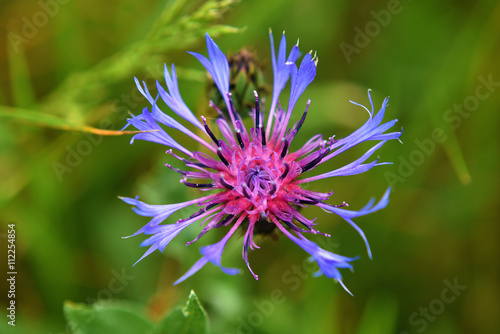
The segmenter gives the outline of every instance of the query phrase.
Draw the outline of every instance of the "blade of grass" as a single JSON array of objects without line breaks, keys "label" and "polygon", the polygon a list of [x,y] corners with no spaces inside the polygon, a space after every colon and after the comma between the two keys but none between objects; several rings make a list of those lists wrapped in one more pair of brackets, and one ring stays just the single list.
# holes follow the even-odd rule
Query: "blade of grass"
[{"label": "blade of grass", "polygon": [[28,67],[24,51],[21,47],[16,52],[9,46],[7,46],[8,54],[8,60],[10,80],[12,91],[12,95],[15,106],[23,108],[28,108],[36,105],[35,98],[35,94],[32,87]]},{"label": "blade of grass", "polygon": [[66,120],[54,115],[24,109],[8,107],[9,106],[0,106],[0,117],[10,118],[19,121],[23,121],[30,124],[43,127],[48,127],[68,131],[75,131],[88,132],[105,136],[114,136],[139,133],[144,132],[152,132],[150,131],[125,131],[101,129],[90,126],[70,123]]}]

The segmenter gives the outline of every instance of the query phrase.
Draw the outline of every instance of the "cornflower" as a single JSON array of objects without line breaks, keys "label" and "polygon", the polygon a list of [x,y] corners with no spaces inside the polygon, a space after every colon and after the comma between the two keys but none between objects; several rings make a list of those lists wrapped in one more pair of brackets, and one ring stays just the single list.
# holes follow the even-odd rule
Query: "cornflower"
[{"label": "cornflower", "polygon": [[[185,164],[186,170],[165,165],[182,176],[180,182],[189,187],[211,193],[186,202],[163,205],[146,204],[137,198],[120,197],[125,202],[134,206],[133,210],[139,215],[153,218],[148,223],[131,236],[142,234],[149,236],[140,246],[151,246],[136,263],[156,250],[163,251],[173,238],[190,225],[201,220],[202,231],[186,245],[192,244],[212,229],[227,228],[228,232],[219,242],[200,248],[201,257],[174,285],[187,279],[209,262],[219,267],[225,274],[236,275],[241,270],[222,266],[221,259],[225,245],[238,229],[243,231],[242,257],[252,275],[257,279],[248,262],[248,249],[258,248],[253,236],[261,230],[278,230],[309,254],[319,267],[318,276],[322,274],[337,281],[350,293],[343,283],[340,268],[352,268],[351,262],[356,259],[335,254],[322,248],[305,237],[305,233],[328,235],[317,230],[315,220],[306,218],[299,208],[314,206],[339,216],[352,226],[363,239],[370,259],[371,252],[366,236],[352,220],[384,208],[388,204],[390,188],[377,204],[372,198],[367,205],[358,211],[347,210],[345,201],[339,205],[327,203],[333,192],[325,193],[304,189],[302,185],[334,177],[364,173],[375,166],[386,164],[376,160],[365,163],[388,140],[399,139],[401,132],[386,133],[398,120],[382,123],[389,98],[385,98],[379,111],[375,112],[370,92],[368,96],[371,108],[352,102],[368,111],[369,118],[361,127],[345,138],[336,139],[332,136],[326,140],[319,134],[312,137],[300,148],[293,150],[293,142],[305,121],[311,101],[309,100],[300,119],[290,126],[293,111],[300,96],[315,77],[318,60],[312,52],[306,53],[298,67],[296,63],[300,53],[297,42],[288,54],[284,32],[276,56],[272,32],[269,31],[274,79],[271,103],[266,115],[259,96],[255,91],[255,105],[250,111],[253,127],[248,131],[234,106],[229,88],[230,72],[227,58],[207,33],[208,58],[198,53],[190,52],[209,72],[225,103],[227,114],[210,101],[220,117],[215,120],[218,131],[202,116],[200,121],[186,105],[180,94],[174,65],[164,70],[167,90],[157,81],[158,94],[154,99],[145,83],[135,80],[138,89],[152,106],[143,108],[142,114],[129,118],[127,124],[143,132],[134,135],[130,143],[137,139],[158,143],[169,147],[168,154]],[[377,142],[358,159],[342,167],[316,175],[311,175],[315,168],[353,147],[367,141]],[[203,146],[205,152],[189,150],[173,139],[163,126],[180,131]],[[169,224],[161,224],[174,212],[195,204],[199,208],[191,216]],[[160,97],[171,110],[190,125],[190,129],[160,109],[156,103]],[[290,92],[286,109],[281,106],[279,97],[290,78]]]}]

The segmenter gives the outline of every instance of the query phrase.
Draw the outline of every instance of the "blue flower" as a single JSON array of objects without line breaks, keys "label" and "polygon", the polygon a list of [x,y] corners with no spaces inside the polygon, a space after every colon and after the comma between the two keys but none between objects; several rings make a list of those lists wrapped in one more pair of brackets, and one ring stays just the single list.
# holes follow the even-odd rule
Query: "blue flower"
[{"label": "blue flower", "polygon": [[[185,165],[185,170],[165,165],[181,175],[180,183],[208,194],[187,202],[163,205],[149,205],[136,198],[120,197],[123,201],[133,206],[138,215],[153,218],[133,235],[143,234],[149,236],[140,246],[150,246],[138,262],[155,250],[163,251],[170,241],[186,228],[201,220],[203,228],[195,239],[186,244],[190,245],[213,229],[230,229],[218,243],[200,248],[201,257],[175,284],[182,282],[210,262],[229,275],[238,274],[241,270],[222,266],[221,259],[226,244],[238,228],[244,231],[242,257],[252,275],[257,279],[248,262],[248,249],[259,248],[252,237],[262,229],[278,230],[309,254],[319,267],[318,275],[322,274],[337,281],[350,293],[343,283],[340,268],[352,269],[352,261],[356,259],[335,254],[323,249],[305,237],[305,233],[327,235],[316,229],[316,219],[308,219],[300,213],[300,207],[316,206],[345,220],[358,232],[364,241],[370,258],[371,252],[366,236],[352,219],[386,208],[389,200],[389,188],[377,204],[372,200],[362,209],[355,211],[345,209],[346,203],[335,205],[328,202],[333,192],[323,193],[305,189],[302,185],[329,178],[363,173],[374,167],[388,163],[367,160],[389,140],[399,139],[401,132],[387,132],[398,120],[382,123],[389,99],[384,100],[380,109],[376,113],[369,90],[370,109],[351,101],[368,111],[369,118],[361,127],[345,138],[324,140],[322,135],[315,135],[294,152],[292,143],[305,121],[311,101],[309,100],[300,119],[290,126],[291,116],[300,97],[315,78],[318,60],[312,52],[305,54],[298,66],[296,63],[300,54],[297,42],[287,55],[286,39],[284,33],[276,56],[273,37],[270,33],[274,80],[272,98],[265,125],[265,110],[261,109],[260,98],[255,91],[255,107],[249,110],[253,116],[253,127],[247,130],[240,115],[235,110],[229,88],[230,76],[228,59],[207,33],[206,38],[208,58],[198,53],[192,53],[211,75],[225,102],[229,117],[213,104],[220,117],[215,120],[216,131],[212,131],[212,124],[203,116],[198,120],[184,102],[179,92],[175,67],[165,67],[166,89],[157,81],[158,96],[153,97],[145,84],[135,79],[137,88],[150,104],[140,114],[129,119],[127,124],[145,132],[135,134],[130,143],[137,139],[158,143],[168,147],[167,153]],[[354,146],[367,141],[376,142],[361,157],[342,167],[318,175],[310,175],[315,168]],[[205,152],[191,151],[170,136],[171,131],[181,132],[202,145]],[[196,204],[198,208],[190,217],[163,225],[173,212]],[[286,110],[281,107],[278,97],[290,80],[290,93]],[[160,109],[156,103],[160,97],[173,113],[185,121],[185,125]],[[204,139],[188,128],[200,128],[204,133]]]}]

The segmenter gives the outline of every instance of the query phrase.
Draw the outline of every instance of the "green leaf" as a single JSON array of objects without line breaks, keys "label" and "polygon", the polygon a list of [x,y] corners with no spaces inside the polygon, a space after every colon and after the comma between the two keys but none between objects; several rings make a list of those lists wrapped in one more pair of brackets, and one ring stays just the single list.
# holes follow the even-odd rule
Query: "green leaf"
[{"label": "green leaf", "polygon": [[158,324],[153,333],[158,334],[203,334],[208,333],[208,319],[205,311],[199,302],[195,293],[191,290],[188,301],[185,307],[181,308],[180,307],[176,308],[162,320]]},{"label": "green leaf", "polygon": [[109,301],[100,301],[90,306],[83,304],[74,303],[70,301],[66,301],[64,305],[64,313],[67,320],[73,333],[78,334],[88,334],[131,333],[138,334],[151,332],[153,325],[145,318],[143,309],[134,305],[125,302]]}]

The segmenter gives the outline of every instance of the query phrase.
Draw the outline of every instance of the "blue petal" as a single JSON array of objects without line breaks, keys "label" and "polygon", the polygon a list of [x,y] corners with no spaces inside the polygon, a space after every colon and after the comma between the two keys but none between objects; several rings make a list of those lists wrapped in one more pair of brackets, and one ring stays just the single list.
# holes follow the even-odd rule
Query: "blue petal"
[{"label": "blue petal", "polygon": [[298,42],[297,44],[293,46],[291,50],[288,59],[287,57],[286,63],[295,63],[297,60],[299,56],[300,52],[298,45]]},{"label": "blue petal", "polygon": [[288,108],[288,112],[293,109],[298,99],[310,83],[314,80],[316,73],[317,59],[313,58],[311,53],[307,53],[304,57],[297,72],[297,66],[293,63],[286,63],[289,68],[291,76],[291,90]]},{"label": "blue petal", "polygon": [[174,284],[175,285],[183,281],[195,273],[203,267],[206,263],[210,262],[215,265],[219,267],[224,273],[231,275],[235,275],[241,272],[238,268],[226,268],[221,265],[221,260],[222,254],[226,244],[229,239],[239,226],[247,215],[243,215],[239,217],[237,222],[233,224],[230,230],[218,243],[200,248],[200,253],[203,255],[201,259],[196,262],[182,277],[177,280]]},{"label": "blue petal", "polygon": [[386,207],[389,201],[389,197],[391,188],[389,187],[386,191],[381,199],[377,204],[373,205],[375,199],[371,199],[368,204],[358,211],[347,210],[323,203],[316,204],[321,208],[328,212],[337,214],[338,215],[345,220],[359,233],[363,240],[366,246],[369,257],[372,258],[371,248],[370,247],[367,239],[364,233],[359,226],[352,221],[352,218],[354,218],[372,213],[382,209]]},{"label": "blue petal", "polygon": [[204,265],[208,263],[208,261],[206,258],[202,257],[182,276],[176,281],[172,284],[175,285],[176,285],[182,282],[194,274],[201,269]]},{"label": "blue petal", "polygon": [[153,104],[154,100],[147,87],[146,83],[143,80],[143,83],[144,87],[142,87],[139,81],[135,76],[134,79],[137,88],[142,95],[152,104]]},{"label": "blue petal", "polygon": [[207,48],[209,59],[198,53],[190,52],[189,53],[196,57],[202,64],[210,74],[215,83],[227,104],[229,108],[227,93],[229,92],[229,66],[227,58],[210,36],[206,32],[206,40]]},{"label": "blue petal", "polygon": [[178,115],[192,124],[203,130],[203,127],[199,121],[194,115],[184,102],[180,94],[178,86],[177,78],[175,70],[175,66],[172,64],[171,76],[168,70],[168,68],[165,63],[164,71],[165,81],[167,86],[168,92],[162,87],[158,81],[156,83],[158,91],[161,97],[171,110],[172,110]]},{"label": "blue petal", "polygon": [[160,110],[156,104],[153,104],[152,109],[152,115],[154,119],[155,120],[167,126],[178,130],[182,132],[187,135],[191,136],[192,132],[185,127],[176,120],[170,116],[164,113]]},{"label": "blue petal", "polygon": [[150,132],[145,132],[137,134],[132,137],[131,142],[132,144],[136,139],[143,140],[158,143],[170,147],[174,148],[192,157],[192,152],[191,152],[179,144],[159,126],[150,113],[147,108],[144,108],[142,114],[127,120],[128,123],[132,125],[136,128],[141,131],[152,131]]},{"label": "blue petal", "polygon": [[215,148],[214,148],[204,140],[181,124],[176,120],[170,116],[162,112],[158,107],[155,101],[152,107],[152,116],[154,120],[159,122],[167,126],[175,129],[180,131],[194,139],[214,152],[215,152]]},{"label": "blue petal", "polygon": [[221,259],[224,248],[227,240],[222,239],[219,243],[203,247],[200,250],[201,254],[208,259],[208,261],[221,268],[222,271],[229,275],[236,275],[240,273],[240,269],[234,268],[226,268],[221,265]]},{"label": "blue petal", "polygon": [[[306,239],[300,239],[288,233],[287,236],[298,245],[311,255],[313,260],[317,262],[319,266],[320,270],[316,275],[317,276],[323,274],[327,277],[334,279],[341,282],[342,276],[338,268],[347,268],[352,269],[352,265],[350,263],[358,258],[350,258],[338,255],[325,250],[321,248],[313,242]],[[350,293],[343,284],[341,285]]]},{"label": "blue petal", "polygon": [[359,174],[365,172],[373,167],[377,165],[377,160],[367,164],[361,164],[364,162],[387,141],[382,141],[374,146],[370,149],[362,156],[353,162],[347,165],[332,171],[309,178],[310,180],[315,179],[321,179],[330,177],[343,176],[354,175]]},{"label": "blue petal", "polygon": [[283,64],[285,63],[286,59],[286,42],[285,33],[283,32],[279,47],[277,58],[277,66],[283,68]]},{"label": "blue petal", "polygon": [[347,210],[323,203],[318,204],[318,206],[328,211],[336,214],[342,217],[342,218],[346,218],[350,219],[366,215],[377,211],[383,209],[388,205],[391,188],[389,187],[384,194],[378,203],[372,206],[370,206],[374,203],[373,199],[364,207],[360,211]]},{"label": "blue petal", "polygon": [[194,222],[189,220],[182,222],[177,223],[162,225],[158,225],[147,228],[144,234],[152,236],[143,241],[140,246],[142,247],[151,245],[156,244],[159,249],[162,253],[164,249],[173,238],[179,234],[182,230]]},{"label": "blue petal", "polygon": [[365,164],[363,164],[369,157],[383,145],[387,141],[382,141],[378,143],[370,149],[362,156],[356,160],[344,166],[329,172],[306,178],[296,181],[299,183],[306,183],[332,177],[343,176],[355,175],[363,173],[369,170],[375,166],[382,165],[388,163],[378,163],[378,159],[372,162]]},{"label": "blue petal", "polygon": [[211,64],[212,64],[216,82],[219,82],[221,87],[226,89],[225,93],[229,91],[229,66],[228,61],[226,55],[222,52],[218,46],[209,35],[210,34],[206,33],[206,38],[207,50]]},{"label": "blue petal", "polygon": [[187,222],[163,225],[159,225],[151,227],[148,225],[144,232],[146,234],[154,234],[152,236],[142,242],[140,246],[142,247],[152,245],[134,265],[150,254],[154,251],[158,249],[163,252],[165,248],[169,243],[174,238],[186,227],[193,223],[193,221],[185,221]]},{"label": "blue petal", "polygon": [[150,222],[129,237],[135,236],[141,233],[150,234],[146,232],[155,230],[150,229],[158,225],[169,217],[173,213],[181,209],[199,202],[201,201],[200,199],[179,203],[174,204],[162,205],[154,205],[148,204],[138,200],[138,195],[136,198],[120,197],[119,198],[126,203],[135,206],[133,209],[135,213],[141,216],[149,217],[153,217]]},{"label": "blue petal", "polygon": [[371,111],[362,105],[351,101],[351,103],[360,106],[366,110],[367,110],[370,115],[369,119],[358,129],[348,136],[335,142],[331,147],[332,151],[323,161],[328,160],[333,157],[362,142],[370,140],[385,140],[398,139],[403,132],[398,132],[383,134],[396,123],[397,119],[388,122],[381,125],[386,108],[388,105],[388,98],[384,99],[381,107],[378,113],[374,116],[374,109],[370,91],[367,91],[372,109]]},{"label": "blue petal", "polygon": [[229,268],[221,266],[221,261],[222,253],[227,242],[229,234],[217,243],[212,245],[206,246],[201,248],[200,252],[203,256],[180,278],[172,285],[177,285],[194,274],[202,268],[206,264],[209,262],[217,266],[225,273],[229,275],[236,275],[242,272],[240,269],[234,268]]},{"label": "blue petal", "polygon": [[286,55],[286,40],[284,32],[281,39],[277,57],[275,51],[274,40],[271,29],[269,32],[273,72],[273,90],[272,101],[269,114],[268,127],[266,131],[269,135],[270,126],[279,97],[287,82],[290,76],[290,72],[287,64],[295,63],[299,55],[299,50],[298,43],[293,46],[287,60]]}]

